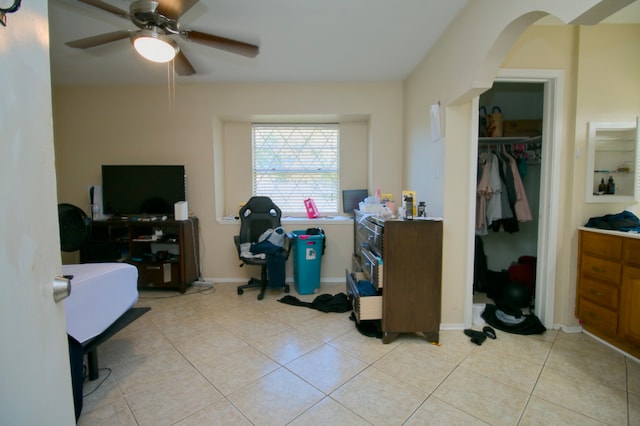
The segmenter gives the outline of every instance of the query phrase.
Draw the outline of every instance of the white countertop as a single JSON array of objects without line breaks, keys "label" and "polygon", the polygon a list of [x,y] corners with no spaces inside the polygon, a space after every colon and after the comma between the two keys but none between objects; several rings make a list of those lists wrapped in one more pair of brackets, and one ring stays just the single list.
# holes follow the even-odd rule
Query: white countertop
[{"label": "white countertop", "polygon": [[632,238],[640,239],[640,233],[634,232],[627,232],[611,230],[606,230],[597,228],[585,227],[583,226],[578,228],[579,230],[599,233],[625,237]]}]

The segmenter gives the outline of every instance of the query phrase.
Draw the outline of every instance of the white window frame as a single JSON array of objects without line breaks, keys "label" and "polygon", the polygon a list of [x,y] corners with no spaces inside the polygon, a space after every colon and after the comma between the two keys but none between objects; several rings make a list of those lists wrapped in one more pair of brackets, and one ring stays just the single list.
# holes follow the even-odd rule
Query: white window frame
[{"label": "white window frame", "polygon": [[[252,123],[252,149],[253,195],[269,196],[282,209],[283,214],[294,217],[307,217],[304,200],[310,198],[314,200],[321,216],[330,216],[338,214],[339,206],[340,171],[340,128],[338,123],[292,123],[288,124],[274,123]],[[274,141],[283,143],[280,147],[274,147]],[[263,161],[265,158],[272,159],[271,163]],[[266,134],[271,136],[270,140],[265,139]],[[261,157],[261,151],[267,154]]]}]

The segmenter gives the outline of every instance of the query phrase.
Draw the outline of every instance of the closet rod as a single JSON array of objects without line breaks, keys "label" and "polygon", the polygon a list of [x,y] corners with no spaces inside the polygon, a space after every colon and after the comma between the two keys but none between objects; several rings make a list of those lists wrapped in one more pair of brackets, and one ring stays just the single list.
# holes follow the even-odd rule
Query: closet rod
[{"label": "closet rod", "polygon": [[502,137],[498,138],[486,137],[479,137],[478,140],[479,144],[487,145],[488,144],[498,145],[499,144],[542,144],[542,136],[535,136],[533,137]]}]

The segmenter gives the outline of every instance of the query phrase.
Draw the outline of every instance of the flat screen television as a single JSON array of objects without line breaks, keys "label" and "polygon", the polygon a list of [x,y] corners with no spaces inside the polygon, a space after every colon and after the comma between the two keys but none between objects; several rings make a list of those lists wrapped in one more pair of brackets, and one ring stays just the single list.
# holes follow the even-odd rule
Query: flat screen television
[{"label": "flat screen television", "polygon": [[145,215],[174,215],[174,204],[179,201],[186,201],[186,175],[184,165],[102,165],[102,172],[103,210],[105,214],[120,216]]},{"label": "flat screen television", "polygon": [[346,213],[353,213],[355,209],[359,209],[359,203],[363,201],[368,197],[368,189],[356,189],[352,190],[342,190],[343,206],[343,211]]}]

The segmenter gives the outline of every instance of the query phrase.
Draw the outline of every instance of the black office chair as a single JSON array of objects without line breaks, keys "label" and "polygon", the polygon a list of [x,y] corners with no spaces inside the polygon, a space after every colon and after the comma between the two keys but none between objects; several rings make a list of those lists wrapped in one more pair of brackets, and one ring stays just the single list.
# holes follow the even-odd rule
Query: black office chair
[{"label": "black office chair", "polygon": [[[243,256],[242,244],[248,244],[257,243],[261,235],[268,229],[275,229],[281,226],[281,210],[269,197],[263,196],[255,196],[250,198],[246,204],[242,206],[239,212],[240,222],[241,220],[239,235],[234,236],[234,240],[238,253],[239,258],[242,262],[241,267],[245,265],[259,265],[261,268],[261,278],[251,278],[247,284],[238,286],[237,291],[238,295],[242,295],[245,289],[256,288],[260,289],[257,299],[262,301],[265,291],[269,284],[268,276],[267,259],[258,257],[247,257]],[[284,245],[281,253],[284,257],[285,263],[290,254],[292,245],[291,244],[290,236],[286,235],[284,239]],[[285,283],[283,287],[286,294],[291,290],[289,285]]]}]

